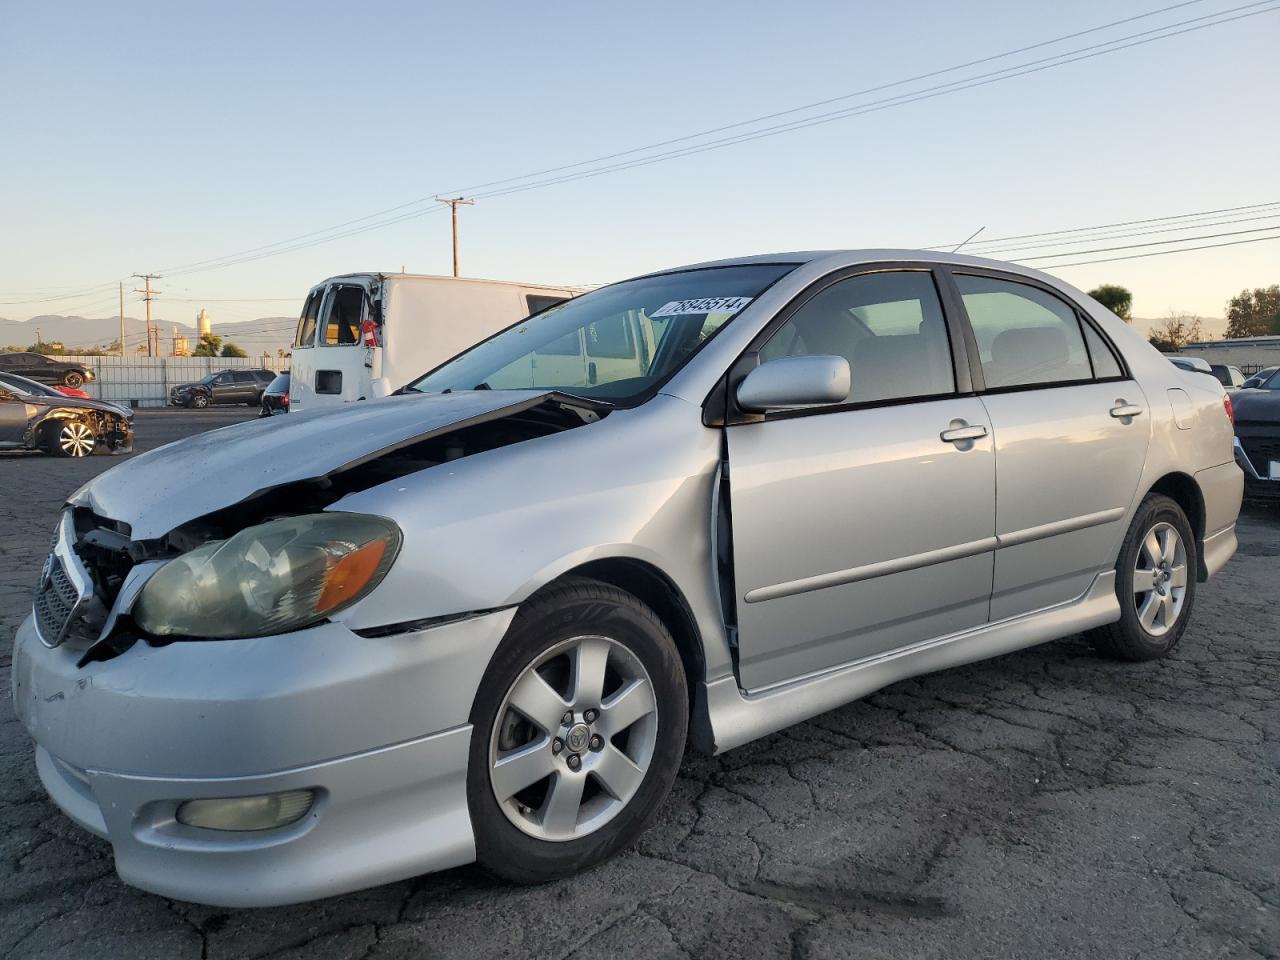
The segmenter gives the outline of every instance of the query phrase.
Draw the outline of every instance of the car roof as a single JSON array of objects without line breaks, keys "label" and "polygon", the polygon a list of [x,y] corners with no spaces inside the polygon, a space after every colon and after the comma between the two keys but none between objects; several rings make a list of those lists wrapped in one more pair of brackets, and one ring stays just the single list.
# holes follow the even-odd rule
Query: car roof
[{"label": "car roof", "polygon": [[707,261],[653,271],[642,276],[653,276],[687,270],[755,264],[819,264],[831,270],[867,263],[907,261],[943,265],[978,267],[1003,271],[1051,282],[1060,287],[1064,282],[1041,271],[1010,262],[931,249],[891,248],[854,248],[781,252],[737,257]]}]

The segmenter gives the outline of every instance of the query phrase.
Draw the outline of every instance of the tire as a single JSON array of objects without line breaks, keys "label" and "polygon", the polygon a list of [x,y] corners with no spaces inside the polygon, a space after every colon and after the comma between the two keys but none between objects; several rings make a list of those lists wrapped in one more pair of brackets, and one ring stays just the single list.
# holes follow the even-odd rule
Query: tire
[{"label": "tire", "polygon": [[1195,537],[1185,513],[1175,501],[1163,495],[1151,494],[1141,504],[1126,535],[1117,563],[1116,589],[1122,617],[1116,622],[1089,632],[1088,637],[1098,652],[1117,659],[1136,662],[1158,659],[1170,654],[1180,641],[1192,614],[1196,590],[1199,561]]},{"label": "tire", "polygon": [[63,420],[47,425],[44,429],[44,449],[52,456],[64,458],[82,458],[92,455],[96,446],[96,440],[89,425],[79,420]]},{"label": "tire", "polygon": [[63,385],[73,388],[78,388],[82,386],[85,381],[84,375],[77,371],[68,371],[63,378]]},{"label": "tire", "polygon": [[[629,593],[597,581],[573,577],[540,592],[522,606],[487,669],[473,704],[467,790],[479,864],[490,873],[518,883],[537,883],[572,875],[625,849],[644,831],[670,790],[680,765],[688,728],[688,694],[682,661],[670,633],[653,611]],[[586,664],[586,675],[603,678],[575,697],[578,663]],[[512,701],[536,705],[540,720],[528,719]],[[562,709],[574,717],[571,726],[554,716]],[[526,761],[522,769],[509,763],[514,757]]]},{"label": "tire", "polygon": [[208,407],[210,403],[210,399],[203,394],[194,394],[188,402],[189,406],[194,408],[201,409]]}]

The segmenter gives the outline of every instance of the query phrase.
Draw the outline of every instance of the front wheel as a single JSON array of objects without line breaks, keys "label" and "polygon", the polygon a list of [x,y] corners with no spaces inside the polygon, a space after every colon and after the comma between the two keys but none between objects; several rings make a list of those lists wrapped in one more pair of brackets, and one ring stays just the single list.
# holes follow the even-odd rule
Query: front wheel
[{"label": "front wheel", "polygon": [[1099,652],[1122,660],[1143,661],[1165,657],[1175,648],[1187,626],[1194,602],[1198,570],[1198,556],[1193,531],[1182,508],[1170,498],[1153,493],[1145,499],[1136,513],[1121,549],[1117,567],[1117,594],[1121,609],[1121,620],[1090,632],[1089,638]]},{"label": "front wheel", "polygon": [[91,428],[81,421],[69,420],[50,425],[45,431],[45,449],[54,456],[70,458],[82,458],[92,455],[96,445],[96,438]]},{"label": "front wheel", "polygon": [[521,608],[481,682],[472,711],[473,730],[468,769],[468,796],[480,864],[492,873],[517,882],[540,882],[573,874],[627,847],[645,829],[670,789],[681,762],[688,724],[688,695],[682,662],[669,632],[653,611],[633,596],[605,583],[575,578],[538,593]]},{"label": "front wheel", "polygon": [[189,401],[189,405],[195,408],[202,409],[208,407],[210,402],[209,398],[203,394],[195,394]]}]

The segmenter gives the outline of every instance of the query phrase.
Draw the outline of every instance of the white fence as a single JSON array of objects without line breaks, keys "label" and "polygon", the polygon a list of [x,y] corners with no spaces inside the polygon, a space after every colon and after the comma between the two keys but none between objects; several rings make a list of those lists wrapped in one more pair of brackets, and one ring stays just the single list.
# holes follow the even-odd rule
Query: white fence
[{"label": "white fence", "polygon": [[117,401],[138,407],[166,406],[170,387],[198,380],[209,373],[227,369],[267,369],[282,371],[288,368],[288,359],[266,356],[241,358],[205,357],[175,357],[61,356],[54,359],[81,363],[94,371],[96,378],[82,388],[96,398]]}]

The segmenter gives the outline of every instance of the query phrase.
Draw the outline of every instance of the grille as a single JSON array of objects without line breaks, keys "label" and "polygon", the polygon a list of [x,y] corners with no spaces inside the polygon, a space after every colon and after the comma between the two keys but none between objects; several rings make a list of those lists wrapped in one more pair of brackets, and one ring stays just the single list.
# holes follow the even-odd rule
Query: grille
[{"label": "grille", "polygon": [[1261,475],[1266,476],[1269,468],[1269,460],[1280,460],[1280,438],[1241,438],[1241,444],[1254,467]]},{"label": "grille", "polygon": [[47,578],[42,576],[41,584],[37,588],[33,605],[37,628],[46,643],[55,644],[60,640],[66,625],[80,599],[77,589],[66,573],[60,560],[55,554],[49,557],[49,572]]}]

